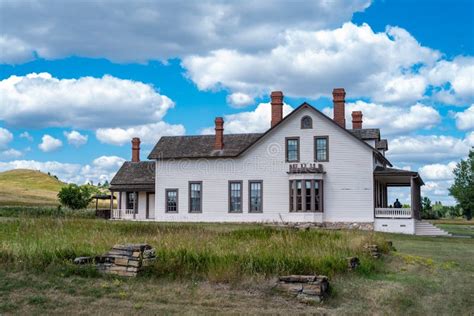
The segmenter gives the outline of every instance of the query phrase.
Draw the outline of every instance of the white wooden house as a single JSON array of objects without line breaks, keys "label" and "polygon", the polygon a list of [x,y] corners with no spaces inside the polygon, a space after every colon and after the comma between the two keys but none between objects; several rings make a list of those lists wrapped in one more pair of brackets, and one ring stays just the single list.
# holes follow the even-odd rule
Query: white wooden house
[{"label": "white wooden house", "polygon": [[[381,139],[379,129],[362,129],[362,112],[352,112],[352,130],[345,127],[345,89],[333,89],[334,119],[330,118],[307,103],[301,105],[283,119],[283,93],[276,91],[271,93],[271,128],[262,134],[225,134],[223,118],[215,118],[215,135],[182,136],[162,137],[148,156],[149,161],[141,162],[139,158],[140,144],[139,139],[132,140],[132,161],[124,164],[111,182],[111,194],[118,194],[118,208],[113,210],[112,217],[118,219],[147,220],[170,222],[306,222],[319,223],[324,226],[355,227],[380,231],[416,234],[418,226],[427,224],[420,222],[420,187],[424,183],[417,172],[394,169],[384,153],[388,150],[387,140]],[[411,188],[411,207],[403,208],[388,207],[394,202],[387,200],[387,189],[392,186],[406,186]]]}]

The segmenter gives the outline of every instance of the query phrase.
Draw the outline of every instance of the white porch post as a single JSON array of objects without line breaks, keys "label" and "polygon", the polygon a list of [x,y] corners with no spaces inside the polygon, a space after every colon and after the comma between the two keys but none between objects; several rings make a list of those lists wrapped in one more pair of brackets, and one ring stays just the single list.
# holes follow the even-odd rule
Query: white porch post
[{"label": "white porch post", "polygon": [[133,219],[136,219],[136,215],[138,208],[138,192],[134,192],[134,204]]},{"label": "white porch post", "polygon": [[[111,194],[110,210],[111,214],[110,212],[110,218],[111,218],[115,217],[113,215],[113,201],[114,193],[115,192],[111,191],[110,190]],[[96,203],[96,207],[97,209],[97,205]],[[96,201],[98,201],[97,199]]]}]

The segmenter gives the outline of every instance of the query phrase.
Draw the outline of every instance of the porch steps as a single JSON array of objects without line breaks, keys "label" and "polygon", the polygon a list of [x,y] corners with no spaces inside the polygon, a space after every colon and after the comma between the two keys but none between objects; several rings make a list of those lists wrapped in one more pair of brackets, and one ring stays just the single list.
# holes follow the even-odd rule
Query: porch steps
[{"label": "porch steps", "polygon": [[416,220],[415,223],[415,234],[421,236],[452,236],[451,234],[435,226],[429,222],[428,221],[420,220]]}]

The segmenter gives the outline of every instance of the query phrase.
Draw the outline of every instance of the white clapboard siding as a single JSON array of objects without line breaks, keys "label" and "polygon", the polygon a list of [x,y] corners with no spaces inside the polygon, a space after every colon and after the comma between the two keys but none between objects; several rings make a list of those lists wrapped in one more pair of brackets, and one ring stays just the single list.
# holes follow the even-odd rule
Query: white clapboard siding
[{"label": "white clapboard siding", "polygon": [[[167,161],[157,161],[156,174],[155,219],[161,221],[203,221],[210,222],[233,221],[245,222],[250,221],[320,221],[336,222],[341,221],[373,222],[373,155],[371,149],[329,122],[307,107],[283,123],[252,147],[242,157],[231,159],[210,159]],[[285,137],[300,136],[300,163],[314,163],[314,136],[329,136],[329,162],[322,162],[326,173],[323,177],[324,185],[324,213],[289,213],[289,184],[288,165],[285,161]],[[228,214],[228,180],[243,180],[243,214]],[[248,214],[248,180],[263,180],[263,214]],[[202,181],[203,191],[203,209],[201,214],[188,214],[188,181]],[[179,212],[175,214],[165,213],[165,189],[179,188]],[[300,129],[300,119],[309,114],[313,120],[313,129]]]}]

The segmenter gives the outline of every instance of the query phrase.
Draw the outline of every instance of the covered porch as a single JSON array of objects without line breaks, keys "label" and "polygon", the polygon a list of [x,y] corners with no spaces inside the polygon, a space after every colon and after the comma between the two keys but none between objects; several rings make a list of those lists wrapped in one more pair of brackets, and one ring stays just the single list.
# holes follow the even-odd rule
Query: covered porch
[{"label": "covered porch", "polygon": [[112,202],[110,206],[111,212],[111,219],[138,220],[143,220],[154,219],[155,192],[154,187],[144,186],[139,187],[135,186],[117,188],[116,186],[110,190],[112,196],[117,196],[117,204],[115,208]]},{"label": "covered porch", "polygon": [[155,213],[155,163],[151,161],[133,161],[124,163],[112,180],[109,188],[111,195],[117,197],[116,208],[113,203],[110,204],[111,216],[112,219],[145,220],[154,219]]},{"label": "covered porch", "polygon": [[[420,213],[421,209],[421,186],[424,185],[423,181],[417,172],[391,168],[376,167],[374,171],[374,214],[375,218],[388,219],[421,219]],[[394,207],[393,201],[388,201],[388,189],[391,187],[410,187],[410,206]]]}]

